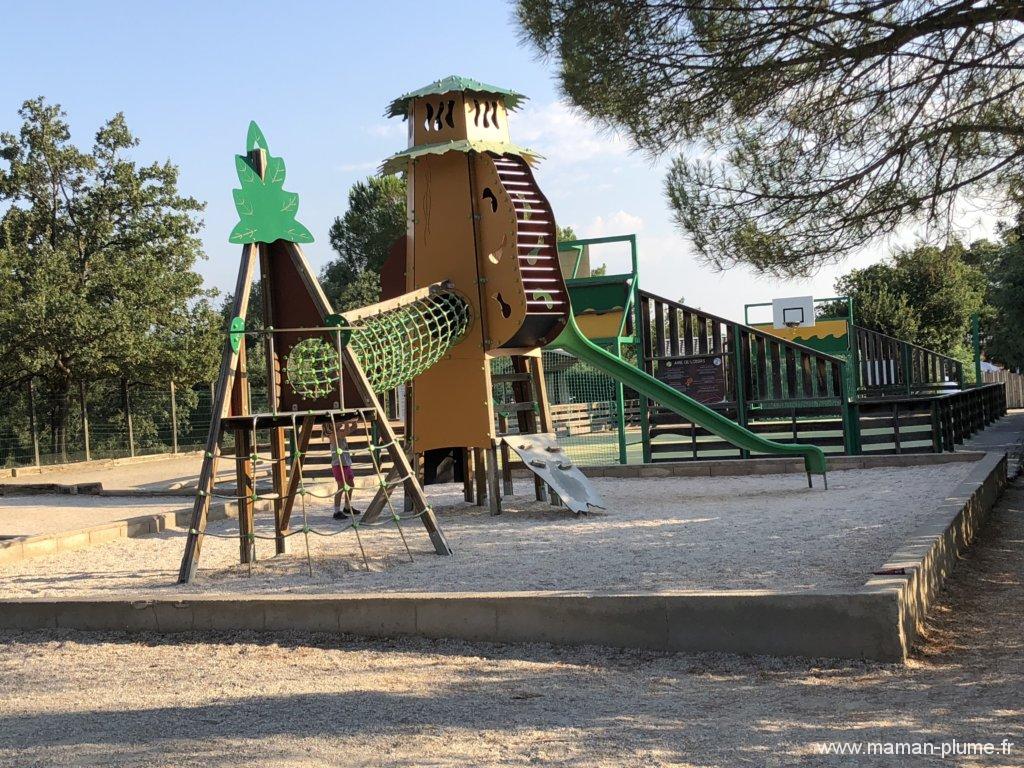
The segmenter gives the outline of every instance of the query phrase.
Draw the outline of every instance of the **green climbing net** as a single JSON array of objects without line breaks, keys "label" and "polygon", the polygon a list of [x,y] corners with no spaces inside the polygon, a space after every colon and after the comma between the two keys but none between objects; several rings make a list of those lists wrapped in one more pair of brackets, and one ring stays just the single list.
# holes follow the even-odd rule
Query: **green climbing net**
[{"label": "green climbing net", "polygon": [[444,291],[352,324],[352,331],[349,345],[359,360],[374,391],[381,392],[388,391],[420,374],[436,363],[464,336],[470,325],[470,307],[464,299],[454,292]]},{"label": "green climbing net", "polygon": [[299,394],[308,398],[321,398],[336,390],[340,372],[340,362],[336,348],[319,338],[308,338],[295,345],[287,355],[286,366],[286,376],[292,388]]}]

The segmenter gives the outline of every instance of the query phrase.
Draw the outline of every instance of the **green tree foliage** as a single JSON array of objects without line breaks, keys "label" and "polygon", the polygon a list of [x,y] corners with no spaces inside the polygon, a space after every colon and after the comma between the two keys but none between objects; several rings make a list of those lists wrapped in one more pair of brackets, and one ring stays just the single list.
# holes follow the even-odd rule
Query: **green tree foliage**
[{"label": "green tree foliage", "polygon": [[344,215],[335,219],[329,231],[330,242],[337,255],[323,270],[321,278],[325,292],[335,308],[340,311],[376,302],[380,297],[379,279],[380,271],[394,242],[406,233],[406,183],[403,177],[390,175],[370,177],[353,185],[348,193],[348,208]]},{"label": "green tree foliage", "polygon": [[[99,129],[88,152],[71,144],[69,125],[61,108],[40,98],[24,102],[19,114],[23,121],[19,134],[0,133],[0,206],[5,207],[0,224],[0,392],[22,386],[31,376],[46,386],[57,403],[65,402],[73,384],[111,378],[165,386],[171,377],[184,384],[211,378],[216,362],[219,318],[193,266],[203,255],[198,237],[201,202],[178,193],[178,169],[168,161],[141,166],[127,157],[138,144],[120,113]],[[59,409],[52,416],[55,443],[63,443],[68,412]]]},{"label": "green tree foliage", "polygon": [[741,262],[777,275],[805,275],[903,226],[926,222],[934,228],[949,228],[958,196],[982,195],[1008,202],[1021,195],[1020,169],[1024,155],[1024,72],[1023,3],[997,0],[884,0],[852,3],[845,0],[708,3],[651,0],[518,0],[517,14],[524,38],[555,62],[562,89],[572,103],[603,124],[624,131],[640,147],[656,155],[680,151],[666,179],[666,189],[676,219],[708,261],[720,269]]},{"label": "green tree foliage", "polygon": [[855,322],[859,325],[959,359],[967,363],[972,359],[968,340],[972,315],[984,309],[988,280],[982,269],[971,263],[970,251],[954,239],[944,248],[922,245],[896,252],[890,260],[848,273],[837,281],[835,287],[838,294],[853,297]]},{"label": "green tree foliage", "polygon": [[1005,226],[1001,228],[999,240],[995,242],[986,240],[973,243],[967,255],[969,261],[983,271],[988,277],[987,305],[981,312],[982,349],[986,359],[1013,370],[1024,370],[1024,242],[1021,237],[1022,224],[1012,227]]}]

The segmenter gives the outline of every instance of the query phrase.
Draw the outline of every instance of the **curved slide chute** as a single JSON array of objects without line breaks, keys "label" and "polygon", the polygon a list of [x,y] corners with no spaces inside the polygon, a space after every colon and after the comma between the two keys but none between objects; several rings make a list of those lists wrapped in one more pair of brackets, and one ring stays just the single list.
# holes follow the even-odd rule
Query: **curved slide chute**
[{"label": "curved slide chute", "polygon": [[789,457],[798,456],[803,458],[809,481],[811,474],[826,475],[827,463],[825,455],[821,449],[812,445],[783,444],[765,439],[606,351],[586,338],[578,328],[574,317],[570,312],[569,321],[560,335],[547,348],[565,350],[633,389],[645,397],[671,410],[741,449],[764,454]]}]

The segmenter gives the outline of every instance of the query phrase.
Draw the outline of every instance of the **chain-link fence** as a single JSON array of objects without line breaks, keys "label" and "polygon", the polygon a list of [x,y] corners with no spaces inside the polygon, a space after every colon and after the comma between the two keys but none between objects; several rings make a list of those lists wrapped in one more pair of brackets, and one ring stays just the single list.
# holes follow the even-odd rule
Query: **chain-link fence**
[{"label": "chain-link fence", "polygon": [[[623,389],[616,380],[568,353],[557,351],[544,351],[543,358],[545,381],[554,429],[564,450],[578,464],[642,463],[639,399],[631,390]],[[512,385],[495,385],[494,396],[496,403],[511,403],[515,400]],[[512,371],[510,358],[498,358],[492,361],[492,374],[506,374]],[[513,421],[507,428],[514,432],[515,425]]]},{"label": "chain-link fence", "polygon": [[[109,380],[61,389],[39,381],[0,393],[0,469],[201,449],[206,441],[211,415],[213,385],[150,387]],[[567,353],[544,351],[543,358],[547,390],[555,431],[568,456],[581,465],[642,462],[639,404],[636,394],[622,388],[614,379]],[[514,400],[511,386],[495,386],[495,402],[508,404]],[[264,408],[266,397],[262,388],[253,387],[251,393],[252,409]],[[509,357],[493,360],[493,373],[511,372]],[[392,418],[399,413],[396,397],[385,398]]]},{"label": "chain-link fence", "polygon": [[190,387],[172,386],[161,388],[126,384],[120,381],[102,381],[62,388],[35,381],[17,389],[0,392],[0,468],[61,463],[198,449],[205,443],[211,415],[212,387],[208,384]]}]

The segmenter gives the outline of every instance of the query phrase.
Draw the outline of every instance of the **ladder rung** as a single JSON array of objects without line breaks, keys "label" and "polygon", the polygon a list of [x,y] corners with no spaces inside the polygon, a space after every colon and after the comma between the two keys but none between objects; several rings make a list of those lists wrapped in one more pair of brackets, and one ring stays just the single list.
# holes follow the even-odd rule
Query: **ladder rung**
[{"label": "ladder rung", "polygon": [[536,403],[531,401],[530,402],[516,403],[510,403],[496,404],[494,407],[495,411],[499,413],[511,413],[531,411],[535,409]]},{"label": "ladder rung", "polygon": [[492,382],[497,383],[522,382],[530,381],[531,377],[529,373],[504,373],[502,374],[496,374],[492,375]]}]

